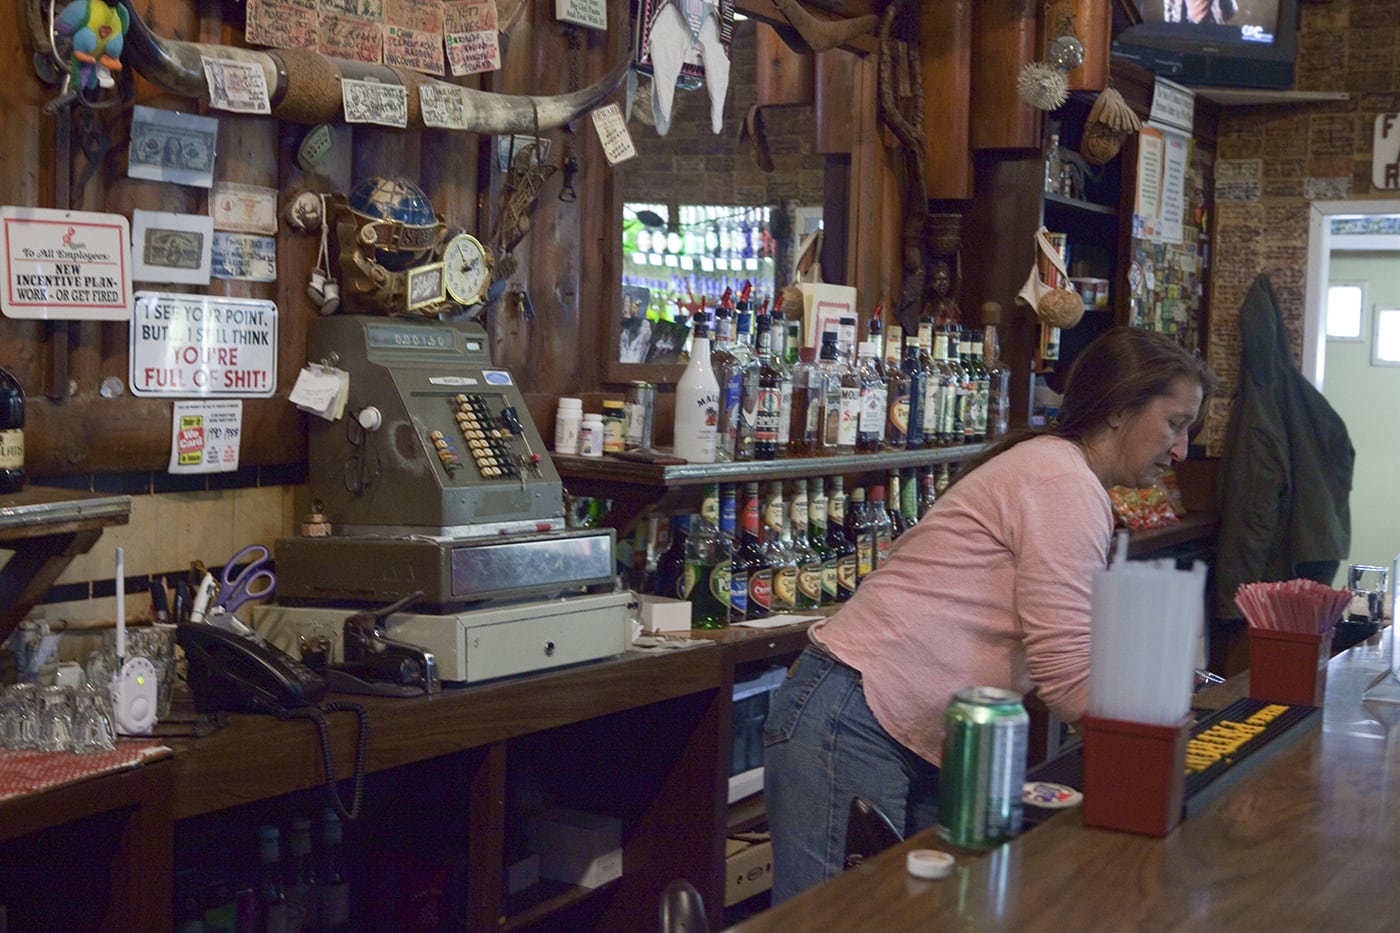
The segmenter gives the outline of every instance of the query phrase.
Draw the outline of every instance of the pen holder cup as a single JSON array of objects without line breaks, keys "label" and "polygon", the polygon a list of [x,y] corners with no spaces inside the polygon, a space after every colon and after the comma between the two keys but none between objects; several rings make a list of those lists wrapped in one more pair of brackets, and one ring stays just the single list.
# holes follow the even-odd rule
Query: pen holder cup
[{"label": "pen holder cup", "polygon": [[1082,719],[1084,760],[1082,813],[1084,825],[1155,836],[1165,836],[1180,822],[1184,806],[1185,758],[1193,717],[1189,714],[1174,725],[1164,726],[1087,716]]},{"label": "pen holder cup", "polygon": [[1264,630],[1251,628],[1249,632],[1250,646],[1250,698],[1295,705],[1322,706],[1325,695],[1327,667],[1333,639],[1333,630],[1319,634]]}]

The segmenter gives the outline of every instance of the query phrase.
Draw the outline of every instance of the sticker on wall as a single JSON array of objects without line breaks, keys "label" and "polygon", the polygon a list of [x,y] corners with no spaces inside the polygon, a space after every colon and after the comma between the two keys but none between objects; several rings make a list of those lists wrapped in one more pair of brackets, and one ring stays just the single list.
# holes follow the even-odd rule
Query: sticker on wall
[{"label": "sticker on wall", "polygon": [[242,402],[237,400],[211,401],[198,400],[175,402],[173,408],[171,449],[168,469],[170,473],[198,473],[229,472],[238,469],[241,437]]},{"label": "sticker on wall", "polygon": [[4,273],[0,294],[0,310],[9,318],[52,320],[129,320],[131,310],[130,224],[123,215],[0,205],[0,273]]},{"label": "sticker on wall", "polygon": [[137,397],[272,397],[276,392],[278,311],[271,301],[183,293],[137,292],[134,313],[129,331],[130,359],[129,386]]},{"label": "sticker on wall", "polygon": [[276,282],[276,242],[274,238],[235,233],[215,232],[213,236],[211,263],[211,274],[216,278],[261,282]]},{"label": "sticker on wall", "polygon": [[1400,113],[1383,113],[1377,115],[1374,125],[1372,183],[1375,190],[1393,190],[1400,189]]}]

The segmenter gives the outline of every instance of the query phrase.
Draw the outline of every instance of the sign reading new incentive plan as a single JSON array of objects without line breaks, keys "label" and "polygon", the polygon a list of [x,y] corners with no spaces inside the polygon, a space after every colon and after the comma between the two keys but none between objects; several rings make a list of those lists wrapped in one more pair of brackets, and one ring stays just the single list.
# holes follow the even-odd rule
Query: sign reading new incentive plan
[{"label": "sign reading new incentive plan", "polygon": [[130,330],[130,386],[136,397],[272,397],[276,389],[277,343],[277,308],[271,301],[229,298],[208,295],[137,292]]}]

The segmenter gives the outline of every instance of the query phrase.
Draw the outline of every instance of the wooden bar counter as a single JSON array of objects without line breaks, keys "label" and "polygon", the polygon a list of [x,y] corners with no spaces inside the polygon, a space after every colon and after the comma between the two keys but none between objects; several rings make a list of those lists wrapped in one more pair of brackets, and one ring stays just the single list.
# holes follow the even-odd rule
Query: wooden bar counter
[{"label": "wooden bar counter", "polygon": [[[959,930],[1390,930],[1400,916],[1400,848],[1400,705],[1363,702],[1362,693],[1388,666],[1388,650],[1373,639],[1332,659],[1324,711],[1299,735],[1238,776],[1198,808],[1165,839],[1084,827],[1078,809],[1066,810],[987,855],[951,849],[931,830],[733,928],[744,933],[817,929],[898,931]],[[922,882],[905,873],[905,853],[914,847],[953,850],[958,861],[950,878]],[[1202,705],[1221,706],[1248,690],[1244,676],[1199,697]]]}]

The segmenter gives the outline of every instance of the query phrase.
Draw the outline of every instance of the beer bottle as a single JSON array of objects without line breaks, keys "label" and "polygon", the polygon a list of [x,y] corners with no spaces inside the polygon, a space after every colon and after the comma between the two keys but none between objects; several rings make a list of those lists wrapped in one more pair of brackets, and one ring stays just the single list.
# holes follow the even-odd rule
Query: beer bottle
[{"label": "beer bottle", "polygon": [[806,479],[794,479],[790,519],[793,552],[797,567],[797,588],[794,608],[800,610],[818,608],[822,602],[822,583],[823,555],[821,550],[814,545],[809,536],[810,512]]},{"label": "beer bottle", "polygon": [[747,587],[745,620],[766,618],[771,615],[773,571],[762,542],[758,482],[748,482],[745,486],[740,535],[740,545],[734,556],[735,580],[742,575]]},{"label": "beer bottle", "polygon": [[667,548],[657,557],[652,592],[656,595],[668,598],[680,598],[684,578],[685,554],[690,522],[689,515],[673,515],[669,522],[669,540]]},{"label": "beer bottle", "polygon": [[770,609],[774,612],[786,612],[795,608],[798,573],[798,565],[794,549],[788,514],[784,506],[782,481],[774,481],[770,486],[770,492],[765,504],[763,518],[763,543],[766,559],[771,569],[772,579]]},{"label": "beer bottle", "polygon": [[843,602],[849,599],[854,592],[858,579],[858,561],[855,544],[845,532],[845,520],[846,498],[843,488],[843,478],[839,475],[831,477],[831,490],[828,500],[827,528],[828,544],[836,555],[836,601]]},{"label": "beer bottle", "polygon": [[856,559],[855,588],[875,569],[876,558],[875,553],[874,525],[867,507],[864,487],[856,486],[850,494],[850,506],[845,519],[845,534],[854,542]]},{"label": "beer bottle", "polygon": [[[679,595],[691,602],[692,627],[698,629],[724,629],[729,623],[729,578],[727,570],[731,556],[730,540],[722,534],[718,525],[719,513],[719,484],[710,483],[704,487],[700,512],[692,517],[684,548],[685,564]],[[718,572],[722,565],[727,569],[722,577]]]},{"label": "beer bottle", "polygon": [[824,489],[824,480],[820,476],[811,480],[811,496],[809,506],[809,538],[813,547],[820,552],[822,563],[821,575],[822,589],[821,601],[823,606],[834,604],[837,600],[838,587],[837,583],[838,565],[838,556],[836,550],[832,548],[828,536],[828,501]]}]

